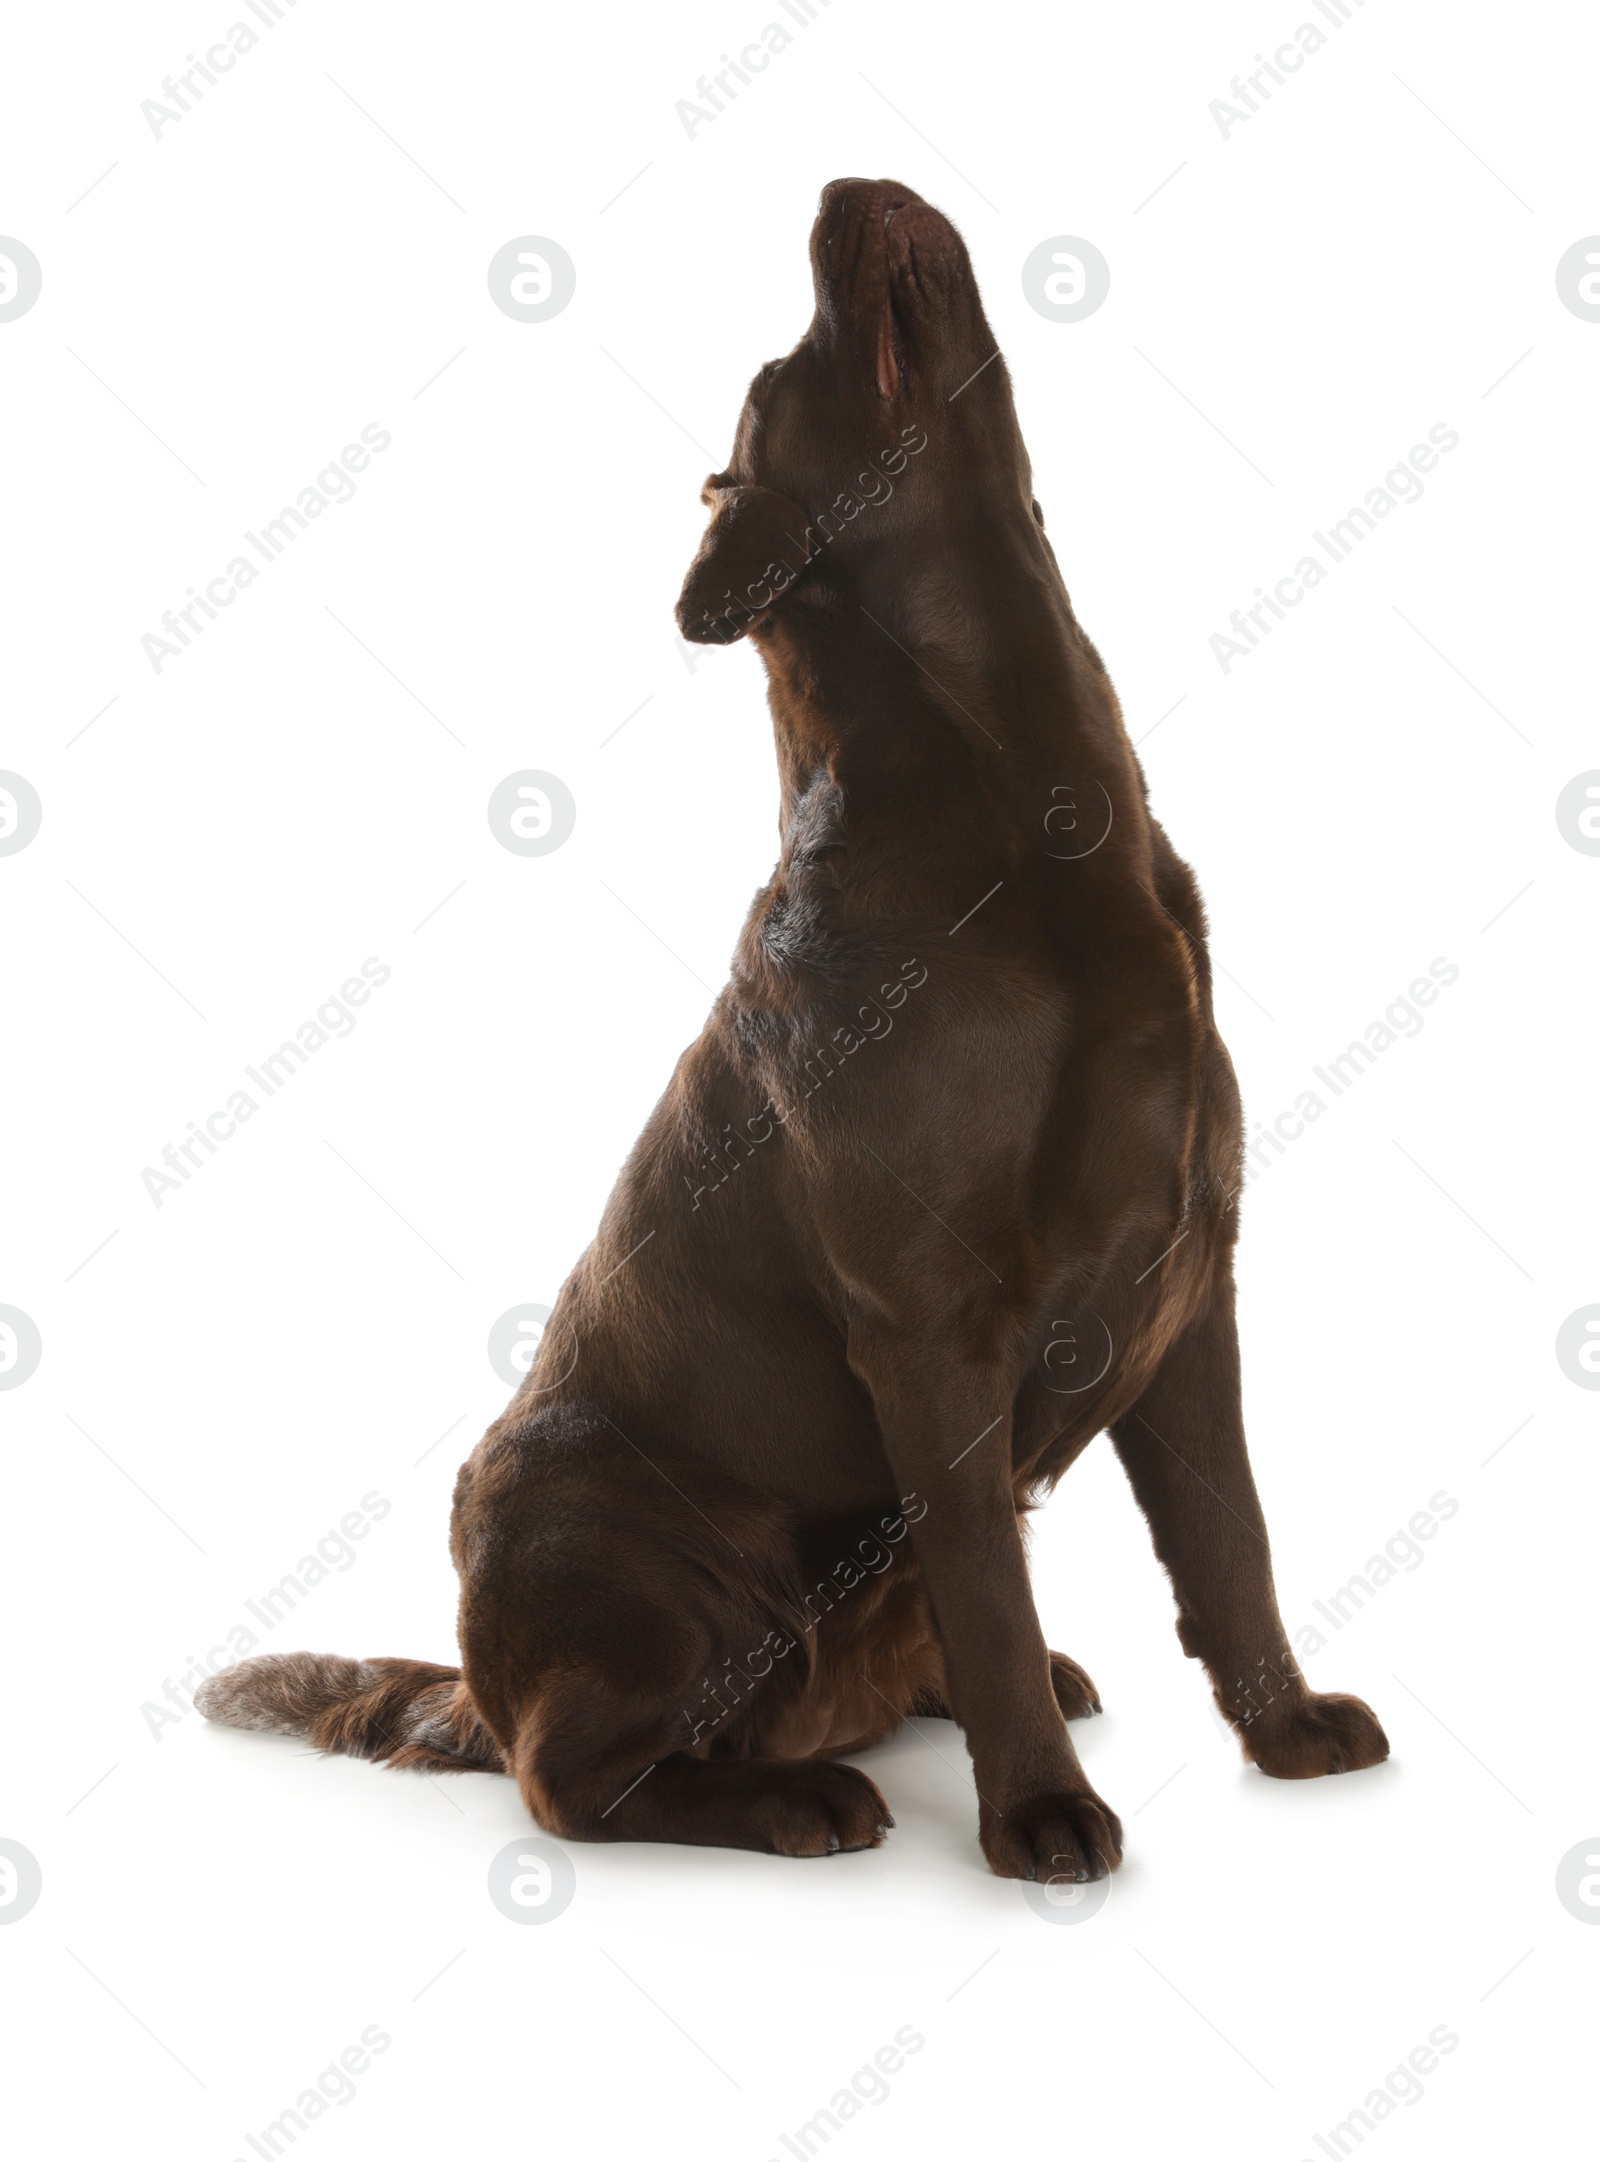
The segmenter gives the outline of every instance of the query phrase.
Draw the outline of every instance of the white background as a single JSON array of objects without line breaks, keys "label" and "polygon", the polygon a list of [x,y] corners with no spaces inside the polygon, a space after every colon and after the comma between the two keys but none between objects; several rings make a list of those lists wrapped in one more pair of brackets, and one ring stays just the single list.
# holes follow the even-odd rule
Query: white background
[{"label": "white background", "polygon": [[[139,105],[246,12],[238,0],[13,23],[0,221],[44,266],[41,301],[1,330],[6,766],[42,797],[40,836],[0,864],[9,1050],[3,1301],[39,1326],[39,1370],[4,1397],[6,1760],[0,1830],[39,1857],[44,1897],[0,1942],[8,2109],[74,2152],[232,2159],[373,2022],[393,2043],[297,2144],[319,2161],[432,2146],[768,2158],[907,2022],[926,2044],[827,2148],[907,2157],[1031,2137],[1049,2150],[1303,2157],[1441,2023],[1460,2043],[1365,2143],[1396,2157],[1549,2148],[1576,2106],[1599,1939],[1557,1902],[1557,1862],[1600,1830],[1591,1716],[1595,1402],[1557,1367],[1556,1328],[1600,1292],[1592,1233],[1593,860],[1561,839],[1554,799],[1596,751],[1592,551],[1598,327],[1561,306],[1555,262],[1600,223],[1593,173],[1594,22],[1582,11],[1369,3],[1337,34],[1305,5],[917,12],[838,0],[692,141],[673,104],[780,12],[775,2],[599,11],[301,3],[158,141]],[[1098,1915],[1053,1927],[983,1867],[960,1735],[927,1722],[869,1760],[900,1827],[882,1851],[813,1864],[668,1847],[573,1848],[577,1896],[548,1926],[516,1928],[487,1899],[487,1864],[526,1824],[508,1780],[427,1781],[142,1711],[369,1491],[393,1507],[270,1643],[452,1658],[454,1587],[444,1540],[454,1467],[507,1397],[484,1342],[506,1308],[553,1298],[679,1048],[694,1035],[775,844],[773,752],[753,652],[680,652],[670,612],[748,377],[808,320],[807,231],[821,184],[847,173],[898,176],[950,211],[969,240],[1073,601],[1117,681],[1159,813],[1207,893],[1225,1031],[1253,1118],[1273,1118],[1438,955],[1460,980],[1245,1196],[1240,1272],[1247,1411],[1291,1631],[1441,1490],[1459,1511],[1310,1665],[1313,1682],[1367,1695],[1395,1745],[1384,1769],[1300,1787],[1264,1781],[1219,1732],[1109,1444],[1097,1443],[1036,1525],[1035,1584],[1047,1636],[1094,1674],[1108,1710],[1078,1736],[1092,1778],[1125,1819],[1129,1857]],[[358,487],[158,676],[139,642],[372,421],[393,435]],[[1460,447],[1258,650],[1223,674],[1207,642],[1440,421]],[[157,1209],[140,1177],[371,954],[393,971],[358,1019]],[[1020,264],[1054,234],[1089,237],[1111,263],[1111,298],[1088,322],[1052,324],[1024,302]],[[577,264],[576,300],[537,326],[490,305],[488,259],[518,234],[556,238]],[[579,806],[573,838],[536,861],[495,844],[488,793],[521,767],[559,774]],[[1206,107],[1307,19],[1329,42],[1225,140]]]}]

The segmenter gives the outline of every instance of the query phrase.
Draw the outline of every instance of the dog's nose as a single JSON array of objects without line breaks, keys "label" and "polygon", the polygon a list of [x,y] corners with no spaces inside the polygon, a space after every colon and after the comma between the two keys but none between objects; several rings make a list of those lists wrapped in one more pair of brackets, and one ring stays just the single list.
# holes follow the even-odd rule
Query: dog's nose
[{"label": "dog's nose", "polygon": [[819,214],[824,220],[856,210],[864,214],[873,209],[880,212],[885,223],[900,210],[921,200],[913,190],[892,179],[871,180],[859,177],[841,177],[823,186],[819,200]]},{"label": "dog's nose", "polygon": [[840,207],[854,194],[872,188],[875,184],[861,177],[839,177],[824,185],[819,198],[819,211],[824,215]]}]

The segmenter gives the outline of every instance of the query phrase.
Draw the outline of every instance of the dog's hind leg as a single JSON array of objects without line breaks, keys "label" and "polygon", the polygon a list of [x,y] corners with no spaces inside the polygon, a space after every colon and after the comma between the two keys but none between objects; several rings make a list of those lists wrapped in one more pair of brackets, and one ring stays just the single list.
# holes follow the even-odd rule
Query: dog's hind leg
[{"label": "dog's hind leg", "polygon": [[796,1760],[700,1755],[670,1748],[672,1722],[653,1739],[636,1729],[625,1737],[622,1723],[604,1740],[596,1731],[601,1707],[592,1677],[546,1693],[530,1716],[513,1754],[519,1783],[532,1816],[564,1837],[593,1841],[646,1841],[736,1847],[801,1858],[879,1845],[894,1821],[877,1786],[857,1769],[818,1758]]},{"label": "dog's hind leg", "polygon": [[801,1606],[802,1575],[789,1514],[781,1504],[706,1466],[626,1446],[612,1433],[547,1418],[493,1435],[462,1473],[453,1539],[462,1579],[461,1636],[465,1677],[536,1821],[562,1837],[590,1841],[642,1840],[737,1847],[801,1857],[877,1845],[892,1821],[880,1792],[859,1770],[815,1759],[805,1704],[816,1655]]}]

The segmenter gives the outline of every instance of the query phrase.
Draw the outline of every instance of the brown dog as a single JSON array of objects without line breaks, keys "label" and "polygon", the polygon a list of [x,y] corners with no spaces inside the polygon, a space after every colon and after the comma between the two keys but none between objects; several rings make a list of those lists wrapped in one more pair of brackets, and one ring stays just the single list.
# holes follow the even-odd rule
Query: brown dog
[{"label": "brown dog", "polygon": [[569,1839],[684,1841],[803,1855],[876,1845],[893,1819],[873,1782],[843,1763],[916,1713],[957,1719],[973,1754],[984,1852],[1002,1876],[1097,1878],[1120,1860],[1120,1824],[1086,1781],[1065,1722],[1099,1707],[1089,1677],[1043,1643],[1025,1567],[1021,1514],[1108,1427],[1175,1588],[1179,1636],[1262,1770],[1293,1779],[1376,1764],[1388,1743],[1362,1701],[1310,1692],[1286,1643],[1243,1433],[1231,1263],[1243,1136],[1234,1072],[1214,1025],[1202,910],[1194,881],[1153,819],[1110,681],[1074,615],[1043,525],[1009,390],[963,243],[945,217],[897,183],[846,180],[825,189],[811,240],[817,311],[806,337],[753,381],[728,469],[705,483],[712,518],[678,606],[686,638],[754,638],[768,669],[781,789],[782,859],[748,915],[731,978],[628,1159],[593,1243],[564,1286],[525,1384],[459,1474],[451,1542],[461,1581],[461,1668],[298,1655],[251,1659],[202,1685],[206,1716],[404,1765],[510,1771],[538,1822]]}]

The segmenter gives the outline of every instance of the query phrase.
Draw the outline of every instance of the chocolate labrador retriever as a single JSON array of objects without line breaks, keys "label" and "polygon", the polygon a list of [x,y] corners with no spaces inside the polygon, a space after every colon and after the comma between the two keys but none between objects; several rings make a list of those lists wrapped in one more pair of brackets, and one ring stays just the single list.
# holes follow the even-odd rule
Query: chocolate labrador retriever
[{"label": "chocolate labrador retriever", "polygon": [[1194,880],[1152,817],[1110,680],[1074,615],[1033,491],[1010,388],[961,238],[943,215],[898,183],[839,180],[825,189],[811,239],[816,315],[796,348],[755,377],[677,611],[686,639],[753,639],[767,668],[781,791],[781,859],[746,920],[728,984],[667,1086],[551,1316],[525,1383],[459,1473],[453,1514],[462,1667],[298,1654],[250,1659],[202,1685],[206,1716],[404,1765],[511,1772],[537,1821],[569,1839],[676,1841],[805,1856],[875,1846],[893,1821],[877,1786],[848,1763],[912,1714],[956,1719],[972,1751],[983,1852],[1001,1876],[1090,1880],[1118,1865],[1122,1831],[1081,1768],[1067,1722],[1100,1708],[1089,1676],[1043,1642],[1025,1562],[1023,1515],[1108,1428],[1176,1592],[1178,1633],[1256,1766],[1296,1779],[1377,1764],[1388,1743],[1364,1702],[1309,1690],[1286,1642],[1242,1426],[1232,1267],[1242,1146],[1240,1096],[1213,1018],[1203,912]]}]

